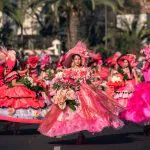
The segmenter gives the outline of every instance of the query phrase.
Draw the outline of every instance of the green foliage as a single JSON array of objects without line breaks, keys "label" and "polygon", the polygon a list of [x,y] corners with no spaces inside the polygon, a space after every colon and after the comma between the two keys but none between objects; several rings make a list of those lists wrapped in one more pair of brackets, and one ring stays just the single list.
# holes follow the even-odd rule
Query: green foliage
[{"label": "green foliage", "polygon": [[125,73],[124,72],[121,68],[117,68],[119,69],[117,71],[123,75],[123,80],[129,80],[129,78],[127,74]]},{"label": "green foliage", "polygon": [[58,90],[63,86],[63,83],[59,82],[53,84],[53,89]]},{"label": "green foliage", "polygon": [[0,28],[0,45],[3,45],[8,46],[12,45],[13,41],[13,29],[11,27],[11,23],[10,22],[6,22],[2,28]]},{"label": "green foliage", "polygon": [[77,108],[78,104],[75,100],[70,100],[68,99],[67,98],[66,103],[69,107],[71,109],[74,111],[76,111],[76,106]]},{"label": "green foliage", "polygon": [[146,21],[140,28],[138,21],[139,21],[139,19],[135,17],[135,18],[132,23],[130,27],[129,23],[125,20],[124,19],[123,24],[124,28],[117,28],[116,37],[116,42],[117,40],[116,46],[117,44],[117,50],[121,51],[120,50],[124,53],[139,53],[140,48],[142,47],[145,42],[148,42],[150,35],[150,29],[148,29]]},{"label": "green foliage", "polygon": [[[100,33],[103,29],[99,26],[97,26],[97,20],[95,20],[95,22],[92,20],[89,21],[90,25],[87,25],[87,32],[83,33],[84,37],[80,34],[82,30],[79,26],[81,27],[80,23],[78,23],[90,13],[92,14],[98,5],[106,5],[111,8],[116,13],[119,8],[123,7],[124,1],[125,0],[113,0],[115,1],[109,0],[79,0],[81,1],[73,0],[38,0],[31,4],[31,6],[33,11],[36,13],[38,6],[40,6],[45,9],[46,8],[47,9],[47,13],[45,13],[42,17],[46,15],[46,18],[49,18],[49,22],[50,24],[51,22],[51,26],[48,25],[48,23],[46,27],[44,24],[41,20],[39,15],[37,15],[39,21],[41,25],[41,29],[40,33],[44,35],[49,34],[55,33],[55,35],[58,34],[64,37],[67,41],[70,46],[77,42],[79,38],[80,39],[86,39],[88,36],[88,42],[93,45],[98,43],[91,43],[91,41],[95,41],[99,42],[103,42],[99,40],[104,35]],[[72,17],[72,13],[76,15],[76,17]],[[89,33],[88,35],[85,33]],[[42,13],[41,11],[40,16]],[[97,37],[94,39],[92,38]]]},{"label": "green foliage", "polygon": [[33,85],[30,80],[26,77],[22,77],[24,78],[21,78],[17,81],[20,82],[25,85],[25,86],[31,90],[36,92],[41,91],[45,92],[44,88],[38,85]]}]

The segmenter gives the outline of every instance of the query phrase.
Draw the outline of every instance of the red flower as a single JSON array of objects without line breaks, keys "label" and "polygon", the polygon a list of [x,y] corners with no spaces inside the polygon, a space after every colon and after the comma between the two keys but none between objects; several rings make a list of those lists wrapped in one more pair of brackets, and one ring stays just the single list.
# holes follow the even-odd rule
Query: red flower
[{"label": "red flower", "polygon": [[35,68],[37,66],[39,59],[39,57],[37,56],[30,56],[27,61],[27,62],[31,68]]}]

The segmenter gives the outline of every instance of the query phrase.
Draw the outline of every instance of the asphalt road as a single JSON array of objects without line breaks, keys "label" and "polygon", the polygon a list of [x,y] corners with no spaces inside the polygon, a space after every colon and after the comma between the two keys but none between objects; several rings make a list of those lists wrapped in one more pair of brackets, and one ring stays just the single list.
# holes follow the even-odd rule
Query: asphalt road
[{"label": "asphalt road", "polygon": [[18,135],[13,135],[11,131],[4,131],[3,127],[4,123],[0,121],[0,150],[150,150],[150,136],[144,136],[143,131],[143,127],[141,126],[130,123],[118,130],[112,129],[106,129],[101,132],[102,133],[95,134],[93,135],[87,132],[83,132],[86,137],[84,144],[79,145],[75,145],[76,141],[77,134],[75,134],[59,138],[51,138],[41,135],[36,131],[37,127],[36,125],[21,125],[20,134]]}]

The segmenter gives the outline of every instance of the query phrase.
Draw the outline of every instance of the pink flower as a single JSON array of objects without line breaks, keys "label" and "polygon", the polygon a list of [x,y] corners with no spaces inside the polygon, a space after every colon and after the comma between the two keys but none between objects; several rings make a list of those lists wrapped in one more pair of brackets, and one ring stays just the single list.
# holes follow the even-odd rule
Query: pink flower
[{"label": "pink flower", "polygon": [[74,90],[70,89],[69,88],[66,94],[66,98],[70,100],[74,100],[75,98],[75,94]]},{"label": "pink flower", "polygon": [[112,122],[113,127],[116,128],[122,127],[124,125],[123,122],[119,121],[120,120],[116,120]]},{"label": "pink flower", "polygon": [[56,94],[56,90],[51,90],[50,95],[51,96],[57,95]]},{"label": "pink flower", "polygon": [[81,78],[83,76],[86,76],[87,72],[85,71],[81,71],[80,74]]},{"label": "pink flower", "polygon": [[55,104],[57,104],[60,109],[65,109],[66,105],[66,90],[60,89],[62,90],[57,91],[56,95],[50,100]]},{"label": "pink flower", "polygon": [[64,82],[70,84],[74,84],[75,83],[74,80],[69,77],[65,77],[67,78],[64,78]]},{"label": "pink flower", "polygon": [[41,64],[41,69],[44,69],[48,64],[49,66],[50,60],[50,56],[48,55],[44,52],[41,54],[40,60]]}]

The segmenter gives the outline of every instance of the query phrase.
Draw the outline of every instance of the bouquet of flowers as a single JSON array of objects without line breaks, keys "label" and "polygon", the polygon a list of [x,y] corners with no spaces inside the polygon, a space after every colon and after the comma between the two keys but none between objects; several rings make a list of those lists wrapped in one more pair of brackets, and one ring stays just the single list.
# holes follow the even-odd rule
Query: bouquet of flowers
[{"label": "bouquet of flowers", "polygon": [[123,79],[124,79],[123,75],[119,73],[118,73],[114,75],[110,78],[110,79],[107,84],[110,86],[112,86],[116,88],[121,86],[125,86],[123,85],[125,84]]},{"label": "bouquet of flowers", "polygon": [[51,86],[51,94],[52,93],[52,91],[56,91],[50,95],[52,96],[51,100],[54,104],[58,105],[59,108],[63,110],[65,109],[68,104],[69,108],[73,110],[74,111],[75,111],[77,106],[78,106],[76,95],[76,91],[80,90],[79,89],[79,83],[72,79],[73,78],[66,77],[62,77],[62,72],[58,72],[60,73],[57,73],[55,77],[52,81],[53,82]]},{"label": "bouquet of flowers", "polygon": [[23,78],[19,79],[19,83],[20,82],[25,85],[25,86],[31,90],[36,92],[43,91],[44,91],[44,88],[41,86],[37,84],[39,83],[35,82],[34,82],[33,78],[32,78],[28,76],[24,76]]},{"label": "bouquet of flowers", "polygon": [[55,95],[55,96],[52,97],[51,101],[55,104],[57,104],[59,108],[63,110],[65,109],[67,105],[74,111],[76,110],[76,106],[78,105],[76,99],[75,91],[71,89],[59,89]]}]

